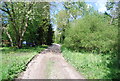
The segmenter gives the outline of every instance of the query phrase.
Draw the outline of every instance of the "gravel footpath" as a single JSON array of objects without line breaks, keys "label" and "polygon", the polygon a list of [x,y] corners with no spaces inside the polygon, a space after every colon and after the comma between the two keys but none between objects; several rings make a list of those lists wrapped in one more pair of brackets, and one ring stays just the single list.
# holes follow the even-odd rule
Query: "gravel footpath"
[{"label": "gravel footpath", "polygon": [[28,65],[25,71],[20,74],[16,80],[17,81],[24,81],[23,79],[26,79],[25,81],[27,81],[27,79],[80,79],[85,79],[81,74],[74,69],[71,65],[67,63],[65,59],[63,57],[61,53],[60,48],[61,46],[58,44],[52,44],[54,45],[50,46],[39,54],[35,56],[32,60]]}]

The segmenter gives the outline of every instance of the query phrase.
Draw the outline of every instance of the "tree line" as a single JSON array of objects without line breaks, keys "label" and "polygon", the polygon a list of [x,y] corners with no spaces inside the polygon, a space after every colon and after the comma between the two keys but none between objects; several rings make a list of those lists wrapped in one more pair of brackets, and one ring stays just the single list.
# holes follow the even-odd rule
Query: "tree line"
[{"label": "tree line", "polygon": [[[65,2],[63,3],[64,7],[64,9],[59,11],[55,16],[56,16],[56,20],[57,28],[55,32],[56,42],[58,43],[62,43],[64,47],[68,47],[67,48],[75,51],[79,51],[82,52],[82,51],[95,53],[99,54],[101,53],[106,54],[110,54],[118,58],[118,62],[119,60],[120,55],[119,50],[119,30],[120,24],[119,26],[120,19],[119,21],[120,15],[120,6],[119,2],[110,2],[110,1],[106,3],[106,5],[107,11],[103,13],[100,12],[96,10],[91,6],[87,4],[84,2]],[[110,12],[108,14],[107,10],[108,11]]]}]

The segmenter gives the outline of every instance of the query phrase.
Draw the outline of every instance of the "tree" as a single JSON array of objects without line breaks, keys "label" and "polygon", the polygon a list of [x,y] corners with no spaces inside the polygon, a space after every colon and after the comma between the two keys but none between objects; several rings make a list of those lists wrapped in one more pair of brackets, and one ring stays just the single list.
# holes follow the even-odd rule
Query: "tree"
[{"label": "tree", "polygon": [[106,5],[107,10],[110,11],[109,15],[106,11],[105,13],[110,17],[111,17],[110,24],[114,24],[112,23],[116,20],[114,19],[118,19],[118,9],[117,11],[118,6],[118,2],[110,1],[111,2],[107,2]]},{"label": "tree", "polygon": [[53,31],[51,23],[48,27],[47,38],[47,42],[46,40],[47,45],[51,45],[53,42],[53,36],[54,32]]},{"label": "tree", "polygon": [[[38,45],[47,44],[47,37],[49,36],[47,36],[49,29],[48,31],[50,24],[50,11],[49,13],[50,4],[47,2],[38,2],[40,3],[36,3],[35,7],[33,8],[34,16],[33,14],[33,18],[34,19],[30,20],[29,26],[30,26],[26,32],[25,38],[23,38],[27,40],[25,41],[31,42],[35,42],[37,46]],[[51,31],[53,31],[52,29]]]},{"label": "tree", "polygon": [[25,33],[28,26],[28,20],[31,18],[27,16],[31,13],[31,9],[33,5],[32,3],[21,3],[23,2],[19,3],[17,3],[13,2],[15,3],[11,2],[3,2],[4,4],[2,8],[0,8],[2,11],[6,13],[8,17],[8,21],[11,26],[11,27],[15,33],[14,32],[15,35],[16,43],[19,49],[20,48],[22,47],[22,42],[24,34]]},{"label": "tree", "polygon": [[32,43],[34,42],[38,45],[47,44],[46,41],[48,31],[50,23],[50,14],[49,10],[50,6],[48,2],[38,2],[40,3],[30,2],[3,2],[4,4],[2,8],[0,8],[5,14],[6,12],[6,16],[2,16],[5,17],[8,19],[8,24],[7,22],[8,26],[7,31],[11,34],[12,38],[11,36],[12,39],[16,44],[18,48],[22,48],[22,41],[25,40]]},{"label": "tree", "polygon": [[59,11],[57,15],[56,14],[57,27],[58,31],[61,33],[60,40],[60,41],[62,44],[65,38],[65,34],[66,30],[70,27],[69,24],[71,22],[78,19],[80,17],[82,17],[88,14],[89,14],[89,11],[91,13],[92,8],[90,7],[88,8],[86,3],[84,2],[65,2],[63,3],[64,9],[60,11]]}]

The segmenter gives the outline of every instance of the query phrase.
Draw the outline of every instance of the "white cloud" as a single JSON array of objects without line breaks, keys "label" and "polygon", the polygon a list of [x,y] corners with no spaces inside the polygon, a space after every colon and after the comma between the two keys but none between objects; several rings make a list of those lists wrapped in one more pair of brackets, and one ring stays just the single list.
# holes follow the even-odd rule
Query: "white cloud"
[{"label": "white cloud", "polygon": [[98,8],[98,11],[103,13],[108,9],[106,9],[105,5],[107,1],[108,0],[99,0],[98,1],[97,0],[95,4]]},{"label": "white cloud", "polygon": [[91,4],[87,4],[87,8],[89,8],[93,6]]},{"label": "white cloud", "polygon": [[103,13],[107,10],[106,7],[102,7],[98,9],[98,11]]}]

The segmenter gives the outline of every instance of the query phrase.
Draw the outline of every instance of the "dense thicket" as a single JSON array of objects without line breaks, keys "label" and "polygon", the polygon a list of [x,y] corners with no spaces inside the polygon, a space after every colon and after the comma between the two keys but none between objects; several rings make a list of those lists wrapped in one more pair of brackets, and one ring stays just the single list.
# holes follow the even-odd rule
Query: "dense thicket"
[{"label": "dense thicket", "polygon": [[66,33],[65,37],[66,36],[65,40],[64,45],[69,48],[72,49],[79,51],[83,50],[84,49],[85,51],[89,51],[101,53],[102,52],[106,53],[111,52],[115,52],[115,49],[117,52],[117,46],[118,42],[117,40],[118,30],[118,26],[110,25],[108,19],[107,21],[107,17],[101,14],[97,14],[99,13],[95,14],[87,15],[85,17],[81,18],[70,23],[70,27],[71,28],[67,29]]}]

